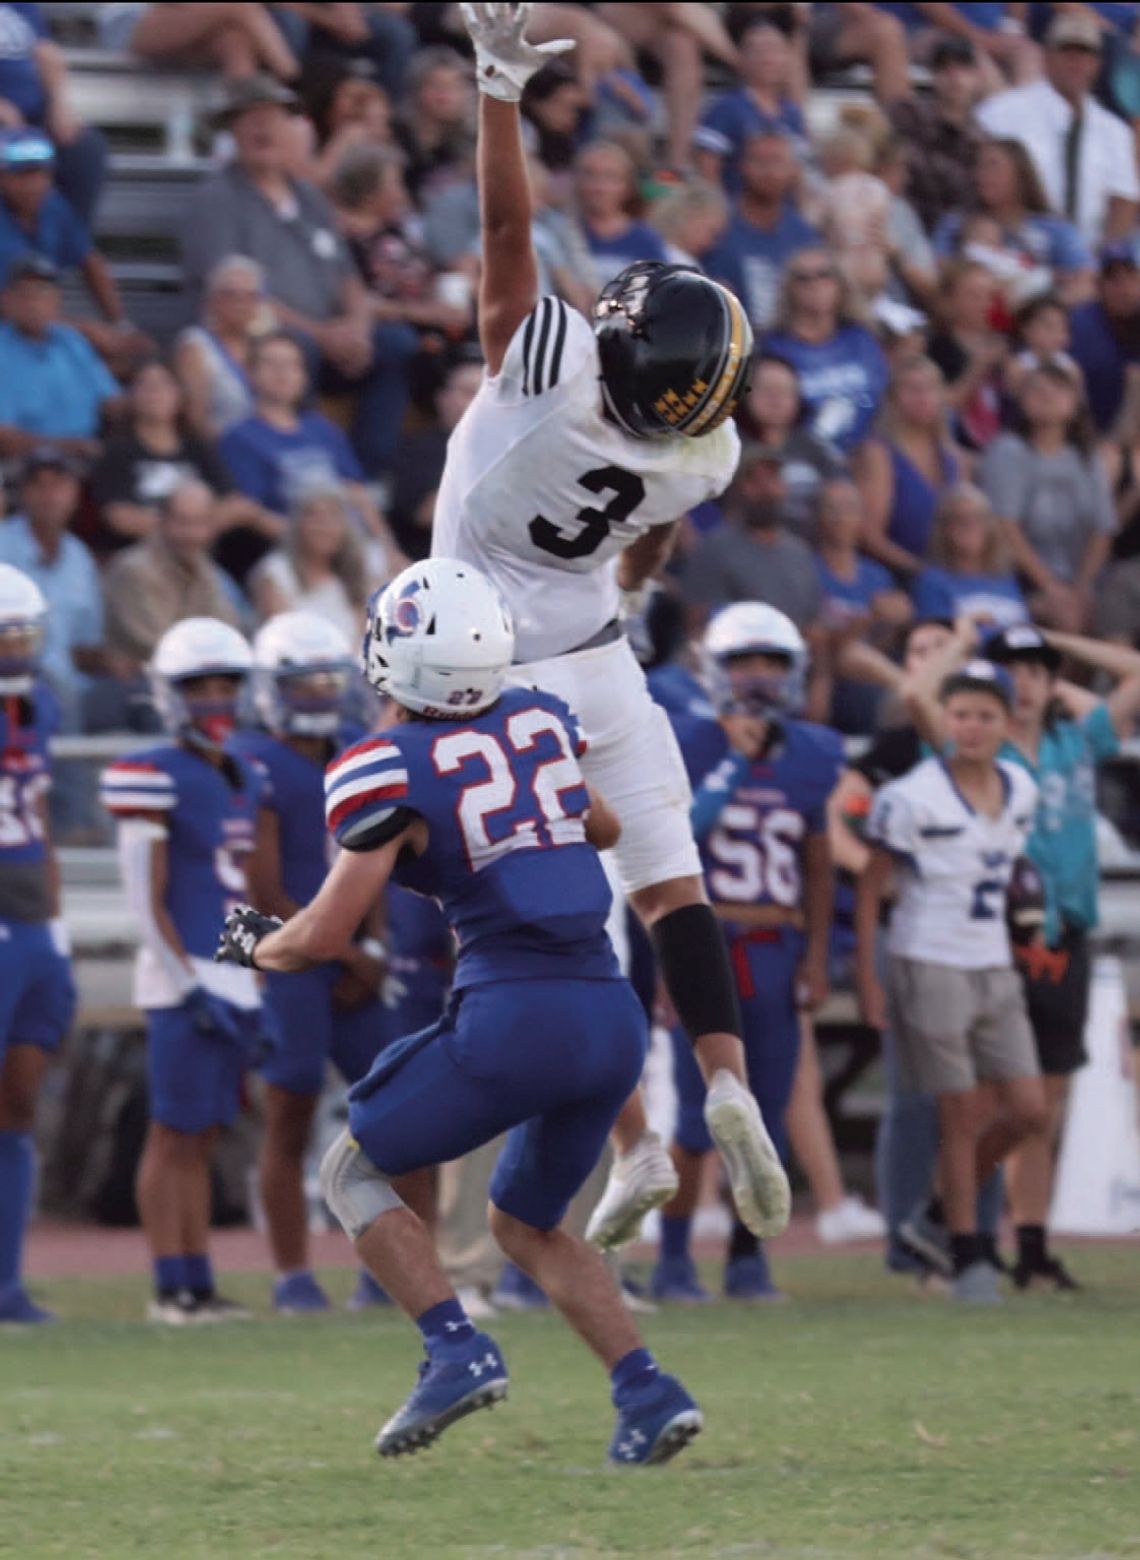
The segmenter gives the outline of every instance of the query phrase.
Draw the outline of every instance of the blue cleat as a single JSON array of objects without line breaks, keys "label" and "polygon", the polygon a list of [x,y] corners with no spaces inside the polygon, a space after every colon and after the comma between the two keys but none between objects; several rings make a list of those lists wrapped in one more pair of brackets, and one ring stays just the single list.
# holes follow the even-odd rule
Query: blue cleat
[{"label": "blue cleat", "polygon": [[617,1421],[608,1456],[611,1463],[621,1466],[652,1465],[664,1463],[681,1451],[703,1428],[703,1417],[695,1402],[677,1379],[667,1374],[658,1374],[644,1392],[634,1395],[619,1407]]},{"label": "blue cleat", "polygon": [[499,1348],[488,1334],[476,1333],[467,1350],[453,1357],[429,1357],[419,1364],[419,1381],[401,1408],[383,1427],[376,1440],[376,1449],[382,1457],[398,1456],[430,1445],[449,1426],[477,1410],[490,1407],[507,1396],[508,1372]]},{"label": "blue cleat", "polygon": [[491,1299],[494,1306],[497,1310],[519,1311],[542,1310],[549,1308],[549,1300],[542,1288],[528,1275],[514,1264],[508,1261],[504,1264]]},{"label": "blue cleat", "polygon": [[724,1277],[724,1293],[727,1298],[743,1301],[778,1300],[784,1298],[772,1281],[765,1254],[761,1251],[754,1255],[736,1257],[727,1262]]},{"label": "blue cleat", "polygon": [[23,1325],[42,1325],[57,1322],[56,1314],[36,1305],[30,1298],[21,1284],[16,1284],[0,1293],[0,1325],[14,1324]]},{"label": "blue cleat", "polygon": [[660,1259],[650,1278],[650,1292],[654,1300],[682,1304],[702,1304],[711,1302],[712,1297],[701,1283],[692,1259],[688,1257]]},{"label": "blue cleat", "polygon": [[390,1308],[394,1304],[387,1292],[367,1270],[361,1269],[359,1273],[356,1286],[346,1303],[346,1309],[352,1312],[359,1312],[375,1308]]},{"label": "blue cleat", "polygon": [[272,1301],[274,1312],[287,1315],[323,1312],[331,1309],[331,1302],[317,1281],[309,1271],[292,1273],[277,1280],[274,1287]]}]

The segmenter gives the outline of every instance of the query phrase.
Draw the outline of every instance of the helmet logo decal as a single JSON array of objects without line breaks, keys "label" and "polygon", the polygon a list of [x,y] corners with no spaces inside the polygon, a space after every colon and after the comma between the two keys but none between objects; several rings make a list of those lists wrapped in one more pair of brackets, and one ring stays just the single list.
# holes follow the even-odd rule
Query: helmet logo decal
[{"label": "helmet logo decal", "polygon": [[706,381],[698,378],[686,394],[682,396],[677,391],[670,389],[654,403],[654,409],[671,425],[675,424],[696,407],[709,388]]},{"label": "helmet logo decal", "polygon": [[419,598],[420,584],[418,580],[413,580],[402,591],[395,605],[387,632],[388,639],[411,637],[419,631],[423,623],[424,616],[422,606]]}]

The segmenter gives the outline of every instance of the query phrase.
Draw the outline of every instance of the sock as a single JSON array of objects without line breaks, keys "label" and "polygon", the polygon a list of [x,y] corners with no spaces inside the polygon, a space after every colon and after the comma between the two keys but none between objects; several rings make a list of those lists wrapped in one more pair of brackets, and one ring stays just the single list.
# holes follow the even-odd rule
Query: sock
[{"label": "sock", "polygon": [[631,1350],[616,1363],[611,1372],[612,1396],[615,1405],[643,1391],[659,1373],[659,1368],[650,1351],[642,1347]]},{"label": "sock", "polygon": [[1016,1232],[1019,1265],[1032,1269],[1040,1268],[1046,1259],[1046,1231],[1043,1225],[1017,1225]]},{"label": "sock", "polygon": [[1003,1173],[1000,1165],[978,1189],[976,1206],[978,1231],[997,1237],[1005,1200],[1005,1186]]},{"label": "sock", "polygon": [[945,1225],[945,1219],[943,1205],[941,1198],[933,1195],[929,1200],[926,1207],[927,1216],[934,1224]]},{"label": "sock", "polygon": [[475,1328],[458,1299],[453,1298],[438,1303],[422,1313],[416,1320],[429,1354],[446,1353],[469,1344],[475,1336]]},{"label": "sock", "polygon": [[183,1259],[184,1267],[184,1284],[195,1299],[202,1300],[211,1298],[215,1292],[214,1277],[210,1258],[204,1254],[186,1254]]},{"label": "sock", "polygon": [[980,1231],[977,1237],[979,1259],[999,1269],[1003,1269],[1003,1265],[998,1248],[996,1235]]},{"label": "sock", "polygon": [[20,1279],[23,1238],[30,1213],[35,1169],[32,1133],[0,1129],[0,1250],[0,1292],[16,1286]]},{"label": "sock", "polygon": [[159,1298],[172,1298],[187,1286],[185,1272],[185,1259],[181,1256],[166,1256],[157,1258],[152,1263],[155,1292]]},{"label": "sock", "polygon": [[729,1262],[744,1258],[756,1257],[760,1251],[760,1240],[736,1218],[731,1233],[727,1256]]},{"label": "sock", "polygon": [[981,1260],[978,1236],[972,1232],[968,1234],[951,1234],[950,1240],[953,1265],[955,1276],[959,1275],[968,1267]]},{"label": "sock", "polygon": [[688,1215],[675,1216],[662,1215],[661,1224],[661,1254],[663,1261],[688,1259],[692,1217]]}]

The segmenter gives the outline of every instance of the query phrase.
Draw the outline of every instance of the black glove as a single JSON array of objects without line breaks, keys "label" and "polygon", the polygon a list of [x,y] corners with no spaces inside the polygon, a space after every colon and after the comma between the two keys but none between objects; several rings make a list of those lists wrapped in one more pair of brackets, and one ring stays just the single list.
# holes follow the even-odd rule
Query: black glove
[{"label": "black glove", "polygon": [[260,940],[283,925],[281,918],[262,914],[248,905],[239,904],[227,914],[214,957],[215,962],[229,962],[248,968],[256,968],[255,951]]}]

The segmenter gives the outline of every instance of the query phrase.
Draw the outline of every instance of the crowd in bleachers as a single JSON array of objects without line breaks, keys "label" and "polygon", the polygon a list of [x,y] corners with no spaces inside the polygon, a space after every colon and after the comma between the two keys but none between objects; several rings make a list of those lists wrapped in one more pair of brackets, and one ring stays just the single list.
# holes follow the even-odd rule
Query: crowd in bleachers
[{"label": "crowd in bleachers", "polygon": [[[813,652],[812,713],[855,733],[874,728],[878,695],[848,649],[867,642],[893,657],[911,620],[969,611],[1001,627],[1024,619],[1135,643],[1140,635],[1140,200],[1135,133],[1140,113],[1140,6],[1116,4],[667,4],[537,5],[532,34],[577,40],[532,81],[525,96],[542,286],[587,311],[609,277],[638,258],[691,261],[738,292],[756,329],[759,354],[740,419],[746,452],[730,492],[690,518],[666,583],[694,629],[717,604],[759,598],[788,612]],[[446,439],[479,382],[473,307],[479,268],[471,53],[455,6],[427,4],[187,4],[72,6],[0,4],[0,452],[7,476],[0,556],[34,577],[52,605],[48,668],[72,731],[113,730],[140,720],[140,672],[163,629],[188,612],[208,612],[249,628],[284,609],[306,605],[355,634],[369,589],[427,550]],[[97,42],[138,62],[223,77],[222,108],[191,131],[214,165],[193,189],[176,188],[186,328],[160,342],[132,324],[111,265],[92,242],[109,161],[103,136],[74,115],[66,58],[51,28],[82,8]]]}]

